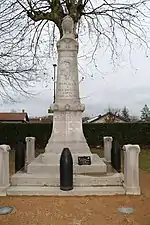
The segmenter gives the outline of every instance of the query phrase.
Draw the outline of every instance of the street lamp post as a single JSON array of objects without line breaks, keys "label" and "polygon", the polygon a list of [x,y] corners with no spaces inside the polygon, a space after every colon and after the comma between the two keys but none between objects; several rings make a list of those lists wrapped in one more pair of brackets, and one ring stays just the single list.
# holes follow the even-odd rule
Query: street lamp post
[{"label": "street lamp post", "polygon": [[56,69],[57,65],[55,64],[53,64],[54,73],[54,77],[52,78],[54,82],[54,96],[53,103],[55,103],[55,99],[56,85]]},{"label": "street lamp post", "polygon": [[84,78],[83,76],[79,82],[79,85],[84,79]]}]

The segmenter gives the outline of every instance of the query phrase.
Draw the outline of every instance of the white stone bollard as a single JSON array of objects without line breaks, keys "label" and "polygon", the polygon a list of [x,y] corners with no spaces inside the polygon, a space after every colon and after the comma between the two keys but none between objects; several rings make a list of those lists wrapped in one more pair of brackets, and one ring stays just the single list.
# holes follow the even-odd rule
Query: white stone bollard
[{"label": "white stone bollard", "polygon": [[128,144],[123,146],[124,154],[124,186],[127,195],[140,195],[141,191],[140,192],[139,177],[139,157],[140,149],[139,145],[132,145]]},{"label": "white stone bollard", "polygon": [[8,145],[0,145],[0,196],[6,196],[6,190],[9,186],[10,185],[9,178],[9,156],[10,146]]},{"label": "white stone bollard", "polygon": [[29,165],[35,158],[35,137],[26,137],[25,141],[26,139],[26,150],[25,165],[25,171],[27,169],[27,165]]},{"label": "white stone bollard", "polygon": [[104,143],[104,160],[109,163],[111,163],[111,154],[112,144],[113,138],[111,137],[103,137]]}]

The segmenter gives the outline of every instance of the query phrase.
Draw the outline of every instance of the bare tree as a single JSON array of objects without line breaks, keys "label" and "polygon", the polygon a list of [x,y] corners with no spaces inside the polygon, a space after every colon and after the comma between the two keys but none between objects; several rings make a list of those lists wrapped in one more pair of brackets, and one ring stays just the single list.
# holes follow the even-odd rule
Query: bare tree
[{"label": "bare tree", "polygon": [[128,122],[130,122],[130,117],[129,110],[125,105],[124,107],[121,111],[121,117]]},{"label": "bare tree", "polygon": [[[33,95],[33,93],[29,91],[29,87],[32,87],[35,80],[38,80],[38,74],[36,77],[36,71],[35,67],[34,69],[30,67],[26,68],[24,67],[24,63],[18,65],[18,68],[17,67],[17,65],[13,65],[14,63],[11,64],[7,58],[6,56],[6,60],[3,64],[3,59],[0,59],[0,96],[3,101],[15,101],[16,95],[20,94],[27,97],[28,96]],[[15,60],[15,55],[14,57],[12,53],[12,59],[11,61]]]},{"label": "bare tree", "polygon": [[0,0],[0,42],[1,46],[0,61],[0,87],[3,91],[0,94],[11,98],[11,94],[8,95],[8,86],[17,91],[24,91],[24,84],[27,88],[30,82],[34,81],[37,76],[36,69],[43,60],[54,55],[55,49],[55,43],[59,33],[62,37],[62,29],[61,24],[64,17],[68,14],[73,18],[75,29],[75,36],[82,39],[82,35],[89,33],[89,38],[95,40],[91,57],[95,64],[95,59],[94,57],[98,48],[101,47],[102,42],[110,48],[113,56],[117,55],[117,50],[116,46],[119,44],[120,32],[124,35],[125,39],[129,44],[131,46],[133,38],[138,39],[140,43],[148,47],[147,36],[147,24],[149,17],[149,0],[132,0],[127,1],[103,0],[101,1],[97,0],[93,1],[89,0]]},{"label": "bare tree", "polygon": [[114,123],[116,119],[119,115],[120,111],[120,109],[116,108],[114,108],[108,107],[107,112],[107,116],[105,118],[105,122],[108,123]]}]

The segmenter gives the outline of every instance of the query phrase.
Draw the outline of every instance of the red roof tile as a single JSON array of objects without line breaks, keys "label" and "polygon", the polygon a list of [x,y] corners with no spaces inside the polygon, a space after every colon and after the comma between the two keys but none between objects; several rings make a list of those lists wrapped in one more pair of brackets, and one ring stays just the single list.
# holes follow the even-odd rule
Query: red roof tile
[{"label": "red roof tile", "polygon": [[1,113],[0,111],[0,121],[29,121],[29,119],[27,113]]},{"label": "red roof tile", "polygon": [[52,118],[30,118],[30,121],[28,122],[33,123],[52,123]]}]

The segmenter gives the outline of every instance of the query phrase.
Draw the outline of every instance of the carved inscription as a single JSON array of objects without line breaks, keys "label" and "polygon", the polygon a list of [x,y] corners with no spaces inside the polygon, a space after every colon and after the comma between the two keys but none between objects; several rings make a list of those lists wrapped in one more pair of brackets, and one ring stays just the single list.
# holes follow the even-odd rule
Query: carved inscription
[{"label": "carved inscription", "polygon": [[59,86],[57,90],[58,90],[58,96],[62,98],[69,98],[76,97],[76,84],[75,86],[74,82],[70,82],[72,81],[68,82],[63,82],[59,83]]},{"label": "carved inscription", "polygon": [[62,98],[78,98],[79,92],[77,84],[78,84],[77,79],[78,81],[76,69],[73,66],[73,61],[68,59],[65,59],[60,61],[60,66],[57,87],[57,97]]},{"label": "carved inscription", "polygon": [[71,74],[71,62],[66,60],[65,61],[61,61],[60,64],[59,76],[63,77],[65,79],[69,79]]}]

